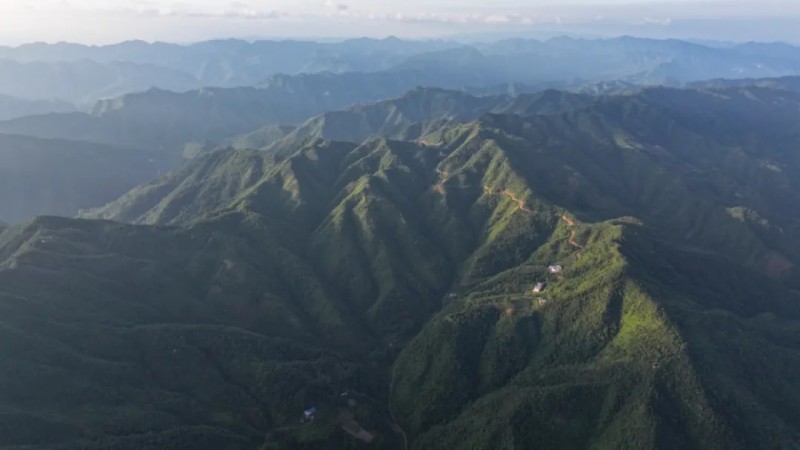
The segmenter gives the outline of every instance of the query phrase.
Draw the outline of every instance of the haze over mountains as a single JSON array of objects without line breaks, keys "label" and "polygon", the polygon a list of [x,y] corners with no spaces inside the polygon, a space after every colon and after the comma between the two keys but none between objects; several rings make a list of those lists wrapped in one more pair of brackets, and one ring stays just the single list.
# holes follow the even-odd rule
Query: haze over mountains
[{"label": "haze over mountains", "polygon": [[[800,222],[800,50],[784,44],[746,44],[723,47],[627,38],[604,40],[513,40],[467,46],[443,41],[355,40],[340,43],[215,41],[186,46],[132,42],[106,47],[37,44],[0,50],[0,57],[17,60],[7,67],[82,65],[135,67],[136,77],[120,71],[113,77],[76,75],[79,84],[43,78],[63,71],[37,70],[40,96],[5,101],[23,113],[0,122],[0,445],[9,449],[477,449],[788,449],[800,447]],[[156,70],[186,77],[185,87],[146,85]],[[50,100],[69,90],[84,112]]]},{"label": "haze over mountains", "polygon": [[[329,44],[293,41],[275,42],[215,41],[190,45],[131,42],[101,47],[66,44],[34,44],[0,50],[0,93],[3,89],[15,97],[0,99],[0,133],[34,136],[38,138],[88,142],[160,153],[157,159],[167,163],[159,169],[175,167],[184,159],[224,145],[266,147],[264,136],[282,135],[314,116],[353,105],[401,96],[418,86],[465,90],[475,95],[490,95],[499,101],[502,96],[537,92],[553,87],[596,95],[635,91],[641,85],[659,84],[678,85],[714,78],[771,76],[798,73],[797,48],[782,44],[748,44],[714,48],[677,41],[659,41],[626,37],[606,40],[559,38],[543,41],[519,39],[465,46],[454,42],[359,39]],[[327,138],[359,140],[376,131],[364,124],[354,136],[352,129],[328,126]],[[392,125],[395,135],[381,129],[381,135],[396,137],[403,127],[422,118],[412,115]],[[475,119],[492,108],[458,112],[454,120]],[[323,126],[320,121],[302,126],[285,139],[296,139],[309,135],[309,126]],[[63,202],[55,195],[52,206],[39,212],[64,213]],[[0,207],[0,219],[12,217]],[[431,110],[428,118],[435,119],[439,111]],[[319,120],[329,122],[337,118],[330,115]],[[31,216],[14,214],[14,220]]]},{"label": "haze over mountains", "polygon": [[0,120],[6,120],[16,118],[20,116],[37,115],[42,114],[72,112],[76,109],[74,105],[63,101],[55,100],[27,100],[9,96],[0,95]]},{"label": "haze over mountains", "polygon": [[745,44],[719,48],[673,40],[662,41],[624,37],[604,40],[556,38],[545,41],[518,39],[471,45],[445,41],[405,41],[393,38],[383,40],[359,39],[333,43],[293,41],[255,41],[224,40],[185,45],[134,41],[101,47],[72,44],[33,44],[16,47],[0,47],[0,93],[26,99],[57,99],[89,108],[97,99],[113,97],[154,87],[177,92],[206,87],[229,87],[254,86],[275,75],[295,75],[303,73],[367,73],[416,77],[418,84],[443,87],[481,87],[509,83],[554,83],[562,87],[577,83],[618,80],[640,83],[678,83],[720,77],[765,77],[798,74],[798,48],[782,44]]}]

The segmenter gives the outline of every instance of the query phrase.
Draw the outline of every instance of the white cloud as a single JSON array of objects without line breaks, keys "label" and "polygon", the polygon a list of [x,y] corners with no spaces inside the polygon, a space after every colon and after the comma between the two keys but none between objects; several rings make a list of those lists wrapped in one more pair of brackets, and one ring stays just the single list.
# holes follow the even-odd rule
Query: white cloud
[{"label": "white cloud", "polygon": [[160,2],[141,0],[132,5],[121,7],[113,7],[103,10],[95,10],[110,14],[124,15],[129,14],[153,17],[200,18],[262,20],[271,20],[280,19],[290,14],[288,13],[268,8],[260,7],[253,3],[238,1],[211,6],[195,7],[178,3],[167,4]]},{"label": "white cloud", "polygon": [[512,14],[476,12],[448,13],[439,13],[431,12],[423,13],[389,12],[383,13],[372,11],[365,12],[361,11],[351,11],[350,16],[355,18],[413,24],[472,25],[527,25],[538,23],[554,22],[545,16],[536,16]]},{"label": "white cloud", "polygon": [[[262,0],[0,0],[0,43],[39,40],[61,40],[103,42],[133,39],[184,41],[221,37],[349,37],[361,35],[380,37],[391,34],[408,37],[441,36],[484,32],[521,33],[544,30],[548,33],[623,34],[652,34],[690,37],[739,36],[742,27],[733,23],[759,22],[763,23],[800,21],[800,0],[499,0]],[[748,27],[748,39],[758,39],[758,33],[773,41],[782,34],[800,41],[800,31],[791,31],[789,24],[778,27]],[[714,28],[697,24],[715,21]]]},{"label": "white cloud", "polygon": [[509,23],[512,21],[512,17],[508,15],[502,14],[492,14],[485,17],[484,20],[486,23],[495,24],[500,24]]},{"label": "white cloud", "polygon": [[325,0],[324,2],[324,6],[329,9],[331,9],[338,12],[343,12],[348,10],[349,9],[349,5],[344,3],[337,2],[333,0]]},{"label": "white cloud", "polygon": [[664,17],[660,18],[656,17],[646,17],[642,19],[636,24],[643,25],[659,25],[666,26],[672,24],[672,19],[668,17]]}]

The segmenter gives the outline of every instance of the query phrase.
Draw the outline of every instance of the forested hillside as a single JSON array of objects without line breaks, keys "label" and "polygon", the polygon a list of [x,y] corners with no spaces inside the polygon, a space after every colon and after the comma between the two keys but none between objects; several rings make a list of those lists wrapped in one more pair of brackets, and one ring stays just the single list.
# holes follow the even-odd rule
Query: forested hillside
[{"label": "forested hillside", "polygon": [[[349,136],[354,142],[328,140],[324,131],[279,152],[229,148],[204,154],[171,173],[77,219],[42,217],[0,233],[0,353],[2,448],[281,448],[495,449],[650,448],[774,449],[798,446],[800,390],[790,381],[800,377],[798,268],[800,253],[797,134],[800,101],[790,91],[745,87],[721,90],[647,89],[635,94],[594,98],[548,93],[537,99],[478,99],[422,89],[394,101],[340,112],[344,123],[369,123]],[[364,137],[408,126],[420,134],[410,140]],[[442,119],[436,127],[417,127],[411,122],[430,118]],[[301,421],[304,411],[314,406],[314,421]]]}]

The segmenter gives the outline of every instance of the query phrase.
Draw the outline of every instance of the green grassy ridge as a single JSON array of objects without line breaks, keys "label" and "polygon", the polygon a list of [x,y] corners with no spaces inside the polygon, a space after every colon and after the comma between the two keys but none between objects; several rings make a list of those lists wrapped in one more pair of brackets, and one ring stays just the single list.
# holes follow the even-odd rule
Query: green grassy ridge
[{"label": "green grassy ridge", "polygon": [[[414,434],[427,430],[436,435],[434,425],[453,421],[469,403],[504,385],[524,370],[540,345],[558,345],[548,334],[535,298],[529,291],[533,282],[546,278],[541,268],[532,272],[517,269],[491,279],[475,288],[475,292],[460,293],[460,299],[448,305],[404,351],[395,365],[395,408],[402,412],[407,424]],[[513,346],[514,358],[501,358],[503,344],[513,343],[516,333],[522,334],[517,338],[528,342],[528,352],[522,352],[525,346]],[[550,291],[547,296],[557,296],[558,292]],[[555,303],[550,303],[544,308],[554,308]],[[558,361],[546,361],[552,365]],[[461,446],[470,441],[461,441]],[[421,436],[421,443],[427,439]]]},{"label": "green grassy ridge", "polygon": [[[607,101],[598,101],[598,107],[573,111],[560,115],[519,120],[509,116],[489,116],[480,123],[502,131],[496,139],[506,138],[509,133],[524,138],[516,144],[510,141],[504,142],[502,148],[516,158],[511,165],[525,165],[529,184],[534,184],[538,195],[547,197],[555,203],[568,199],[566,206],[575,211],[585,211],[591,206],[602,209],[594,213],[599,219],[628,215],[640,216],[648,222],[661,224],[675,236],[690,236],[694,242],[718,241],[717,248],[724,248],[728,238],[719,238],[721,229],[730,229],[730,233],[747,237],[739,240],[747,247],[740,251],[750,259],[758,259],[758,243],[744,227],[727,221],[727,211],[703,201],[706,197],[713,202],[733,202],[739,193],[729,191],[724,197],[717,193],[726,186],[741,184],[741,178],[770,180],[765,171],[756,169],[762,165],[740,153],[735,167],[728,164],[723,173],[717,172],[713,186],[708,186],[706,174],[695,175],[695,162],[706,167],[736,153],[707,137],[681,127],[674,117],[662,108],[654,107],[641,99],[654,95],[647,91],[646,95],[612,98]],[[776,186],[768,184],[758,188],[755,195],[747,195],[739,200],[757,210],[777,209],[759,199],[780,197],[792,201],[793,196],[785,194],[792,187],[785,182]],[[693,152],[684,151],[685,147],[703,148],[704,161],[697,160],[676,169],[675,163]],[[515,147],[527,147],[529,142],[544,146],[544,151],[536,152],[509,151]],[[776,222],[773,230],[791,225],[788,217],[777,220],[770,218]],[[653,124],[669,123],[670,133],[656,132]],[[707,101],[703,93],[689,93],[682,96],[692,96],[694,102]],[[779,246],[791,249],[798,247],[792,241]],[[748,171],[731,177],[727,172],[741,172],[743,167],[749,167]],[[533,157],[544,156],[537,164]],[[655,139],[665,145],[650,144]],[[648,205],[664,205],[660,210]],[[575,189],[582,184],[590,189]],[[699,189],[704,196],[694,195]],[[465,133],[460,139],[470,139]],[[620,152],[620,148],[634,151]]]},{"label": "green grassy ridge", "polygon": [[[216,171],[222,174],[232,175],[237,172],[225,171],[233,162],[225,160],[229,153],[221,151],[199,157],[192,166],[187,166],[175,171],[160,179],[138,187],[126,194],[116,201],[104,206],[83,213],[81,217],[101,219],[113,219],[126,222],[138,222],[145,223],[154,221],[157,216],[153,211],[162,204],[166,204],[176,197],[188,196],[180,192],[192,189],[201,189],[218,202],[223,199],[230,200],[231,188],[237,186],[241,189],[249,184],[245,179],[229,180],[220,175],[214,176],[209,180],[204,178],[211,172]],[[254,162],[255,158],[262,156],[254,153],[248,154],[242,152],[232,156],[242,162]],[[251,172],[264,164],[260,164],[249,167]],[[202,186],[207,183],[217,189],[212,189]],[[217,180],[221,180],[223,184],[219,186]],[[195,192],[194,197],[200,195]]]},{"label": "green grassy ridge", "polygon": [[[400,337],[413,333],[417,327],[436,307],[425,302],[437,297],[446,287],[450,275],[446,263],[431,242],[420,235],[418,229],[387,199],[375,194],[357,193],[345,205],[345,218],[342,223],[333,222],[313,236],[314,249],[320,251],[314,253],[328,255],[323,272],[345,288],[351,301],[361,300],[370,317],[374,317],[381,329],[393,323],[408,321]],[[350,266],[339,266],[339,257],[353,255]],[[356,295],[365,285],[371,287],[371,294]],[[369,281],[363,284],[357,280],[364,278]],[[371,187],[372,192],[378,189]]]},{"label": "green grassy ridge", "polygon": [[295,127],[287,125],[267,125],[258,129],[242,135],[229,139],[229,145],[236,149],[260,149],[268,146],[273,142],[284,138],[295,130]]},{"label": "green grassy ridge", "polygon": [[[747,426],[755,435],[779,429],[782,437],[760,442],[743,440],[729,405],[720,405],[717,395],[722,384],[709,384],[708,374],[696,358],[727,358],[727,349],[713,356],[696,350],[703,344],[693,333],[687,335],[678,311],[684,306],[646,288],[651,281],[638,279],[649,259],[632,261],[626,254],[632,244],[625,225],[589,225],[594,240],[581,251],[581,259],[567,264],[564,279],[552,280],[550,289],[542,296],[549,299],[548,305],[540,306],[528,292],[532,281],[546,278],[541,261],[557,260],[560,245],[545,245],[531,257],[531,271],[519,268],[486,282],[447,306],[403,352],[394,367],[395,389],[394,404],[415,436],[415,448],[528,448],[535,445],[550,448],[746,448],[771,448],[772,442],[792,442],[791,426],[777,428],[764,421]],[[724,394],[741,399],[730,383],[740,386],[749,382],[747,377],[731,377]],[[756,366],[756,355],[738,364]],[[706,264],[708,271],[720,267]],[[767,408],[762,413],[775,414]]]},{"label": "green grassy ridge", "polygon": [[[234,148],[256,148],[282,155],[292,154],[298,146],[313,139],[321,139],[361,143],[374,136],[396,139],[409,140],[423,139],[427,135],[441,128],[477,119],[489,112],[529,116],[539,114],[555,114],[587,106],[593,101],[592,97],[560,91],[549,90],[534,94],[523,94],[512,98],[505,95],[473,96],[462,92],[435,88],[417,88],[399,97],[370,104],[354,106],[345,110],[329,112],[309,120],[292,131],[258,147],[248,147],[243,145],[252,141],[247,135],[235,140]],[[265,134],[276,135],[271,129],[265,129]]]},{"label": "green grassy ridge", "polygon": [[[269,338],[286,338],[314,349],[335,350],[336,354],[354,355],[360,368],[367,353],[376,353],[377,364],[383,364],[382,352],[412,336],[439,306],[439,300],[456,277],[455,252],[434,244],[427,236],[442,218],[427,213],[440,210],[441,197],[432,191],[442,151],[407,143],[377,140],[351,152],[345,144],[326,144],[310,148],[261,170],[249,164],[262,154],[243,152],[214,153],[197,161],[191,178],[178,182],[204,189],[201,179],[232,188],[207,201],[232,200],[216,209],[193,211],[191,216],[169,215],[164,212],[186,211],[181,195],[170,195],[149,215],[171,223],[173,216],[188,221],[181,227],[130,226],[112,222],[41,218],[3,238],[3,291],[8,297],[9,319],[18,316],[19,298],[38,298],[27,321],[37,322],[36,316],[59,317],[68,331],[71,322],[102,323],[111,328],[154,323],[229,326],[247,330],[268,330]],[[296,199],[320,210],[333,206],[330,224],[287,233]],[[485,229],[493,208],[508,210],[508,205],[476,205],[483,213],[463,218],[445,213],[444,218],[464,235],[474,228]],[[277,420],[257,422],[239,433],[251,439],[255,429],[263,431],[286,425],[288,411],[298,408],[299,400],[284,408],[268,402],[266,407]],[[229,428],[228,419],[204,416],[196,420],[175,418],[173,424]],[[81,347],[95,353],[93,337],[78,333],[63,340],[79,339]],[[281,356],[275,356],[274,376],[285,377],[290,373]],[[319,171],[337,160],[341,167],[352,167],[353,174]],[[323,383],[330,390],[347,383],[346,378],[336,376]],[[47,322],[30,328],[41,334],[55,333]],[[474,236],[457,251],[467,254],[478,242]],[[242,177],[242,161],[261,176]],[[333,186],[341,186],[342,195],[333,190],[321,199],[315,195]],[[362,289],[364,279],[374,279],[374,291]],[[347,265],[340,264],[352,247],[355,254]],[[381,391],[372,389],[368,395],[380,403]],[[152,366],[152,361],[136,361],[143,369]],[[73,439],[101,439],[101,433]],[[301,397],[305,402],[321,395],[312,393]],[[504,241],[505,230],[498,231],[494,239]],[[176,382],[189,374],[176,374]],[[75,296],[83,302],[70,303]],[[35,409],[27,414],[43,414]]]},{"label": "green grassy ridge", "polygon": [[[404,296],[396,281],[390,281],[395,274],[408,270],[406,284],[419,284],[431,286],[424,292],[412,290],[406,297],[436,298],[442,294],[455,275],[451,267],[458,261],[453,259],[466,256],[476,244],[470,244],[481,237],[472,234],[474,228],[484,229],[490,225],[486,222],[492,215],[487,211],[481,215],[485,217],[453,216],[448,213],[449,196],[441,205],[440,194],[413,186],[425,186],[424,177],[414,176],[426,168],[432,173],[438,153],[429,149],[391,142],[380,142],[366,155],[356,162],[359,167],[367,167],[379,172],[360,179],[319,230],[323,233],[315,236],[315,241],[324,247],[336,245],[336,251],[323,251],[331,256],[329,267],[334,268],[342,254],[353,255],[351,260],[363,262],[347,267],[338,267],[339,277],[368,280],[354,284],[359,289],[366,285],[375,288],[383,285],[385,293],[393,292],[396,304]],[[426,236],[450,234],[451,230],[466,240],[459,242],[446,239],[440,244]],[[378,268],[394,266],[405,263],[407,268],[381,272]],[[516,239],[510,232],[503,230],[496,233],[508,241]],[[365,267],[361,272],[368,275],[348,274],[361,265]],[[446,232],[439,228],[442,219],[450,226]],[[349,243],[338,240],[335,234],[348,236]],[[409,159],[407,149],[413,149],[418,156]],[[386,153],[393,146],[394,152],[404,156],[395,157]],[[349,180],[354,177],[345,172],[343,178]],[[382,300],[382,293],[377,303],[392,304]],[[428,314],[432,311],[429,305],[425,310]],[[313,256],[321,252],[312,251]],[[417,252],[414,256],[409,251]]]},{"label": "green grassy ridge", "polygon": [[[437,227],[429,222],[428,211],[438,210],[436,196],[431,193],[431,185],[436,182],[435,168],[438,161],[446,155],[445,151],[407,143],[380,140],[367,143],[349,153],[346,144],[324,144],[299,151],[295,156],[273,164],[272,169],[262,171],[267,174],[251,188],[247,187],[233,197],[233,204],[227,207],[223,201],[219,211],[242,208],[272,221],[276,215],[302,225],[309,230],[308,223],[318,223],[328,209],[337,202],[344,202],[345,210],[352,210],[358,220],[360,231],[347,232],[352,236],[350,245],[358,245],[360,240],[369,237],[375,225],[371,224],[369,215],[384,221],[380,228],[390,229],[393,222],[382,216],[393,213],[391,209],[375,211],[373,197],[378,196],[386,200],[403,213],[403,218],[413,229],[412,237],[380,238],[379,242],[390,242],[395,239],[412,243],[409,248],[435,247],[428,238],[420,240],[420,236],[430,235]],[[204,158],[215,162],[215,167],[209,168],[200,161],[194,164],[198,174],[183,182],[193,188],[196,184],[191,179],[228,180],[230,184],[244,179],[236,169],[243,159],[258,157],[263,154],[250,152],[230,153],[221,152]],[[463,218],[468,221],[456,235],[472,234],[472,230],[486,228],[482,221],[491,219],[491,214],[481,212],[481,216]],[[441,265],[452,264],[453,257],[463,257],[472,244],[455,244],[467,248],[455,256],[453,248],[441,251],[448,255],[433,257]],[[497,179],[490,182],[496,185],[511,184],[512,175],[501,175],[510,168],[499,162],[498,168],[492,170]],[[293,204],[298,200],[314,212],[296,217],[297,211],[285,203]],[[170,201],[178,195],[171,194],[165,198],[166,206],[158,206],[154,213],[148,213],[151,218],[161,211],[175,208]],[[361,190],[369,193],[362,202],[348,203],[350,198]],[[497,204],[505,212],[500,215],[514,215],[513,208],[517,205]],[[323,236],[311,238],[318,242],[335,242],[336,237]],[[334,262],[345,249],[338,246],[336,251],[328,250]],[[487,232],[493,237],[506,231],[504,225]],[[338,228],[322,224],[320,230],[339,234]],[[210,214],[202,209],[191,211],[198,219]],[[440,278],[435,284],[441,291],[450,282]],[[412,268],[412,279],[425,276],[423,272]],[[266,202],[274,202],[278,197],[285,197],[279,203],[266,209]],[[418,257],[406,258],[408,267],[413,267]],[[334,207],[331,218],[342,217],[338,207]],[[494,209],[492,202],[475,210]],[[337,166],[343,168],[338,178],[334,179]],[[424,203],[426,209],[420,215],[419,202]],[[216,160],[225,161],[218,164],[223,170],[216,170]],[[524,238],[524,231],[516,230],[520,238]],[[320,254],[311,249],[309,257]],[[382,277],[373,274],[365,279]],[[513,247],[513,243],[505,242],[506,247]],[[269,160],[270,156],[264,155],[260,159]],[[195,195],[202,195],[204,191],[200,189]],[[187,203],[195,206],[203,202]],[[365,261],[371,262],[372,253]],[[366,273],[374,271],[364,267]],[[444,218],[452,223],[454,218]],[[471,239],[481,239],[479,234]],[[447,263],[441,258],[451,258]],[[487,151],[497,153],[496,148]],[[502,152],[496,157],[502,160]],[[413,244],[415,240],[424,244]]]},{"label": "green grassy ridge", "polygon": [[468,120],[476,118],[488,111],[508,101],[507,97],[497,96],[475,97],[462,92],[433,88],[418,88],[396,98],[370,104],[355,106],[345,110],[329,112],[309,120],[283,137],[258,148],[278,154],[288,155],[293,153],[300,144],[315,139],[323,139],[356,142],[360,143],[373,136],[393,137],[408,136],[407,129],[415,124],[442,117],[449,117],[448,122],[455,119]]},{"label": "green grassy ridge", "polygon": [[[442,128],[425,144],[374,138],[361,144],[312,140],[287,157],[262,152],[227,150],[204,155],[185,168],[105,209],[111,218],[134,217],[150,226],[45,217],[0,233],[0,306],[7,379],[15,378],[20,393],[36,388],[38,377],[16,377],[14,370],[44,369],[50,383],[62,376],[79,392],[99,390],[113,407],[81,397],[93,418],[89,429],[78,430],[57,403],[80,404],[71,392],[56,392],[35,404],[0,396],[0,405],[15,401],[6,423],[36,418],[34,430],[21,430],[0,444],[25,444],[37,430],[60,429],[52,445],[68,442],[148,442],[186,432],[186,443],[210,433],[235,448],[243,442],[263,443],[264,448],[351,448],[358,445],[336,424],[339,392],[358,390],[360,423],[379,436],[376,448],[400,448],[401,440],[387,423],[390,406],[416,448],[789,448],[796,443],[798,390],[788,381],[797,370],[797,298],[788,278],[762,276],[763,260],[778,249],[794,260],[793,228],[777,231],[793,214],[746,204],[759,197],[797,198],[786,184],[754,183],[738,205],[700,183],[691,166],[722,164],[714,185],[758,179],[760,172],[740,169],[765,157],[766,148],[731,149],[717,136],[683,127],[673,112],[635,97],[554,115],[527,117],[493,114],[470,123]],[[126,396],[142,394],[189,405],[190,415],[177,414],[171,403],[124,408]],[[121,393],[103,387],[129,365],[138,377]],[[299,411],[313,403],[325,411],[313,427],[297,427]],[[186,366],[169,357],[192,334]],[[137,425],[122,437],[111,432],[130,414]],[[530,290],[535,281],[549,282],[543,306]],[[791,157],[775,153],[782,169],[792,174]],[[563,264],[563,275],[546,275],[550,263]],[[666,136],[650,123],[667,123],[674,139]],[[685,144],[701,155],[687,163]],[[82,366],[93,372],[89,382],[81,384]],[[185,449],[178,440],[161,443]]]},{"label": "green grassy ridge", "polygon": [[[292,203],[296,206],[300,200],[298,190],[311,188],[321,183],[316,177],[331,177],[329,168],[322,169],[323,164],[336,165],[336,159],[352,150],[356,145],[345,143],[322,143],[301,149],[295,157],[280,161],[267,153],[250,150],[220,150],[209,154],[161,179],[133,190],[115,202],[84,214],[88,218],[111,219],[137,223],[156,224],[174,224],[191,222],[222,209],[235,209],[239,207],[266,212],[273,204],[260,205],[261,198],[270,204],[277,193],[285,192],[277,204]],[[292,206],[282,205],[282,210],[292,210]],[[306,197],[314,199],[318,190]],[[298,176],[303,177],[303,184],[297,181]]]},{"label": "green grassy ridge", "polygon": [[[754,195],[722,198],[697,185],[698,177],[690,167],[676,167],[670,162],[680,155],[669,155],[672,150],[682,148],[680,143],[668,143],[655,147],[644,139],[630,140],[622,147],[614,141],[627,122],[613,117],[599,116],[592,110],[574,112],[568,115],[517,119],[510,116],[490,116],[488,124],[503,131],[493,132],[501,137],[510,130],[527,137],[527,142],[534,141],[545,129],[549,140],[542,143],[543,151],[535,152],[520,150],[513,152],[514,142],[508,139],[503,146],[510,155],[516,156],[515,167],[526,166],[527,180],[540,195],[553,200],[561,200],[569,209],[587,214],[587,218],[600,219],[628,215],[635,216],[672,234],[675,239],[687,239],[694,244],[714,246],[714,251],[726,251],[731,240],[725,233],[737,234],[741,247],[735,257],[762,264],[771,249],[763,249],[763,243],[778,240],[777,248],[792,255],[797,249],[792,236],[763,240],[758,236],[772,233],[754,232],[746,226],[731,221],[727,210],[718,204],[733,201],[756,205],[750,198],[778,198],[790,203],[796,199],[785,184],[758,186]],[[722,178],[726,184],[742,183],[742,178],[766,177],[765,172],[732,176],[729,170]],[[773,210],[783,218],[767,212],[777,227],[790,226],[794,218],[780,210]],[[732,152],[717,144],[697,145],[709,139],[695,141],[695,148],[715,148],[723,158]],[[599,130],[587,132],[588,138],[579,134],[569,137],[566,130],[581,129],[582,123]],[[740,165],[759,166],[754,160],[746,157]],[[762,202],[756,207],[766,212],[774,209]],[[668,155],[669,159],[653,155],[649,148]]]},{"label": "green grassy ridge", "polygon": [[[473,206],[469,208],[469,218],[473,223],[486,225],[472,228],[479,231],[478,240],[481,246],[474,252],[468,267],[463,268],[465,279],[481,278],[506,268],[512,267],[522,262],[526,248],[534,247],[541,243],[541,235],[546,234],[552,229],[555,215],[555,208],[540,202],[533,203],[529,200],[533,197],[524,181],[515,171],[504,148],[491,140],[486,140],[479,144],[470,141],[457,147],[449,157],[440,164],[440,172],[446,172],[460,181],[453,187],[475,197]],[[525,209],[531,208],[533,212],[524,211],[508,195],[513,195],[519,200],[525,202]],[[448,202],[450,197],[451,182],[443,185],[448,191]]]},{"label": "green grassy ridge", "polygon": [[[714,251],[728,252],[729,256],[759,266],[774,253],[763,243],[771,241],[775,231],[754,233],[752,227],[730,216],[729,210],[712,204],[716,199],[697,198],[690,172],[675,170],[673,163],[679,155],[670,155],[670,150],[686,142],[714,149],[709,154],[723,154],[725,149],[704,137],[665,143],[668,147],[658,149],[644,140],[650,136],[637,128],[626,130],[630,115],[645,112],[652,122],[666,116],[663,111],[633,99],[633,109],[614,98],[611,106],[570,112],[562,115],[522,119],[514,116],[488,116],[476,124],[455,127],[441,136],[441,146],[424,150],[419,146],[377,140],[350,152],[344,144],[337,144],[341,150],[316,149],[316,143],[282,162],[275,160],[273,173],[257,183],[258,188],[241,192],[236,208],[286,216],[294,215],[298,204],[314,204],[314,214],[302,216],[297,222],[316,223],[359,182],[359,177],[370,174],[369,183],[377,183],[390,173],[411,175],[390,179],[388,185],[399,187],[389,200],[406,212],[416,206],[403,200],[412,192],[416,196],[432,183],[431,164],[440,160],[437,171],[451,175],[443,186],[447,193],[443,201],[452,208],[452,213],[437,210],[425,215],[436,216],[437,224],[449,223],[448,232],[433,234],[458,236],[458,242],[469,236],[477,245],[445,240],[448,254],[460,261],[472,255],[484,268],[499,264],[512,267],[520,261],[515,249],[535,244],[537,231],[515,212],[513,202],[495,194],[485,195],[480,186],[500,186],[513,192],[532,206],[537,227],[547,230],[553,227],[559,213],[547,203],[561,204],[588,217],[638,216],[673,239],[689,239],[692,244]],[[230,173],[222,172],[220,178],[235,186],[235,175],[244,166],[233,157]],[[496,232],[513,230],[520,238],[494,243]],[[466,280],[488,274],[461,268]],[[325,194],[332,184],[336,166],[341,174],[335,184],[333,197]],[[278,205],[271,203],[276,190],[286,197]],[[427,234],[438,226],[427,226],[419,228],[418,233]],[[427,160],[407,156],[409,151],[423,154]],[[412,222],[425,223],[413,214],[405,214]],[[305,166],[314,167],[307,176],[298,170]],[[202,208],[193,215],[200,218],[206,213]],[[680,136],[681,129],[672,126],[673,134]],[[299,192],[301,188],[314,188],[307,193]],[[199,178],[216,176],[201,172]],[[320,163],[320,155],[326,155],[325,164]],[[692,137],[692,131],[683,130],[684,135]],[[266,209],[258,205],[263,196]],[[496,259],[501,256],[507,260],[504,264]],[[458,218],[463,226],[453,226]]]},{"label": "green grassy ridge", "polygon": [[[687,353],[698,378],[705,387],[710,404],[726,424],[728,433],[736,438],[739,448],[777,448],[796,445],[796,414],[789,405],[798,395],[798,390],[785,384],[784,380],[792,378],[798,369],[798,356],[792,349],[796,341],[796,331],[798,312],[797,293],[784,285],[749,271],[744,271],[713,255],[669,248],[657,241],[645,246],[639,244],[641,237],[632,237],[638,248],[628,247],[629,258],[635,261],[633,273],[641,280],[641,285],[650,295],[662,299],[664,308],[688,343]],[[641,261],[654,261],[658,264],[651,270],[644,270]],[[763,366],[766,358],[775,358],[773,363]],[[653,258],[654,254],[660,255],[663,259]]]}]

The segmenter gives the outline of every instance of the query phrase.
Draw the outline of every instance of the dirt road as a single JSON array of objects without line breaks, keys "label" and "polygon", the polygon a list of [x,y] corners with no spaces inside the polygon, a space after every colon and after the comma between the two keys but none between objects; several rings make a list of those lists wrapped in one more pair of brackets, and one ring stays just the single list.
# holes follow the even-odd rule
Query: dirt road
[{"label": "dirt road", "polygon": [[516,196],[516,194],[511,191],[507,189],[500,191],[494,191],[488,186],[484,186],[484,190],[486,194],[491,195],[500,195],[504,196],[508,198],[515,203],[516,203],[519,210],[532,214],[535,212],[527,207],[524,201]]},{"label": "dirt road", "polygon": [[[570,236],[568,241],[570,245],[574,247],[579,249],[583,249],[584,247],[575,241],[576,234],[576,230],[571,230]],[[568,227],[571,228],[575,226],[575,222],[564,214],[560,218],[566,222]]]}]

